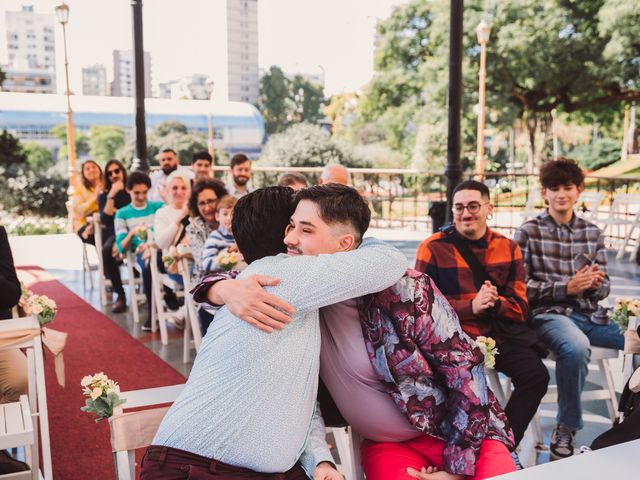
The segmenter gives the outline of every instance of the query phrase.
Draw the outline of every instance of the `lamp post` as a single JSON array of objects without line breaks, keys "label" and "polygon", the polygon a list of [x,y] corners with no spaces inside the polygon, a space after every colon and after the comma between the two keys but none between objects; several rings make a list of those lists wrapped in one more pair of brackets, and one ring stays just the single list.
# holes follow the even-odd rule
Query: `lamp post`
[{"label": "lamp post", "polygon": [[63,3],[55,7],[56,16],[62,27],[63,33],[64,59],[66,84],[67,110],[67,141],[68,161],[69,187],[67,192],[70,201],[73,195],[77,183],[76,160],[73,120],[73,115],[70,100],[71,93],[70,89],[69,80],[68,60],[66,38],[66,27],[69,17],[69,6]]},{"label": "lamp post", "polygon": [[486,63],[486,50],[491,30],[491,26],[483,20],[476,29],[478,43],[480,44],[481,48],[479,79],[479,110],[477,128],[477,148],[476,173],[481,179],[484,175],[485,168],[484,147],[485,110]]},{"label": "lamp post", "polygon": [[211,79],[209,88],[210,90],[210,98],[209,100],[210,110],[208,114],[208,137],[209,143],[208,147],[209,153],[212,158],[212,165],[215,166],[216,164],[215,158],[214,137],[213,114],[214,90],[215,83]]}]

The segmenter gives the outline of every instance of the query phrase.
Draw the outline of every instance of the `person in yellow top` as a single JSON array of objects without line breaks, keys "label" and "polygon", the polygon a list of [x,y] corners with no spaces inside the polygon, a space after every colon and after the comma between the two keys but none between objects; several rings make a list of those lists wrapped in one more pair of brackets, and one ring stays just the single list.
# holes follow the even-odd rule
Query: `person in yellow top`
[{"label": "person in yellow top", "polygon": [[87,218],[99,210],[97,199],[103,188],[103,173],[101,168],[94,160],[87,160],[82,164],[81,171],[81,182],[76,186],[72,202],[73,226],[74,232],[78,234],[82,241],[86,243],[95,244],[93,229],[93,225],[87,222]]}]

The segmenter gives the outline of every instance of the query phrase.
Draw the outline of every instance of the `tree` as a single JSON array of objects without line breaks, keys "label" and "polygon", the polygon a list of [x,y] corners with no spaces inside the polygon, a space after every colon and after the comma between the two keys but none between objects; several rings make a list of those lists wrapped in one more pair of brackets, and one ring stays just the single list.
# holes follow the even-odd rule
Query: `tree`
[{"label": "tree", "polygon": [[293,121],[299,123],[304,122],[311,123],[315,123],[322,118],[321,108],[325,100],[322,86],[313,83],[305,79],[299,75],[295,75],[290,84],[290,96],[292,107],[292,111],[290,115],[293,117]]},{"label": "tree", "polygon": [[97,160],[104,162],[117,157],[126,143],[126,132],[121,128],[113,126],[92,126],[90,130],[91,156]]},{"label": "tree", "polygon": [[280,132],[286,128],[287,122],[287,100],[289,97],[289,81],[285,76],[282,70],[276,66],[271,66],[269,70],[260,80],[260,94],[259,107],[265,122],[265,131],[267,135]]},{"label": "tree", "polygon": [[293,125],[284,132],[272,135],[263,150],[260,160],[262,164],[277,166],[306,167],[316,167],[323,166],[329,163],[338,163],[349,167],[366,166],[363,161],[352,149],[350,145],[332,138],[326,131],[316,125],[303,123]]},{"label": "tree", "polygon": [[24,144],[23,150],[26,156],[29,167],[33,170],[39,172],[47,170],[54,165],[52,153],[50,149],[37,143],[32,142]]},{"label": "tree", "polygon": [[[62,144],[58,154],[59,159],[67,159],[67,128],[66,124],[61,124],[53,127],[52,126],[51,133],[54,138],[61,140]],[[84,134],[74,130],[74,136],[76,156],[79,157],[88,154],[90,151],[90,145],[89,138]]]},{"label": "tree", "polygon": [[12,135],[7,130],[3,130],[0,136],[0,167],[7,169],[10,173],[14,171],[19,167],[26,166],[27,162],[27,158],[18,139]]}]

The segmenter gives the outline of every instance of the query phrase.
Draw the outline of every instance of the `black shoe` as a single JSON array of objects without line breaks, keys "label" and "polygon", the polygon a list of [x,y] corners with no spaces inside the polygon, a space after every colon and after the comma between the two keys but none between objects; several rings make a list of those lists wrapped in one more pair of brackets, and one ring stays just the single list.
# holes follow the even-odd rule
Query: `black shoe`
[{"label": "black shoe", "polygon": [[5,450],[0,450],[0,474],[6,474],[18,472],[28,471],[30,470],[29,466],[25,463],[14,458]]},{"label": "black shoe", "polygon": [[148,332],[152,331],[151,321],[149,320],[147,320],[143,325],[141,328],[142,328],[142,331],[148,331]]},{"label": "black shoe", "polygon": [[119,293],[116,302],[114,302],[112,309],[111,308],[112,313],[122,313],[126,311],[127,310],[126,297],[124,293],[120,294]]},{"label": "black shoe", "polygon": [[574,452],[575,438],[575,431],[571,430],[563,425],[557,424],[556,428],[553,431],[550,444],[551,458],[555,460],[572,456]]}]

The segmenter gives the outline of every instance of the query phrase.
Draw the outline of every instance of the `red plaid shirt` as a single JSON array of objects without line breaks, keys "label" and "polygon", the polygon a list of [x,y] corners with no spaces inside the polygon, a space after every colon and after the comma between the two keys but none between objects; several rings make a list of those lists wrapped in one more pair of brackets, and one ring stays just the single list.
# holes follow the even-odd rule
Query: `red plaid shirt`
[{"label": "red plaid shirt", "polygon": [[521,251],[517,243],[488,228],[486,234],[480,239],[475,241],[464,239],[485,269],[502,294],[495,308],[480,315],[473,315],[471,303],[479,291],[481,284],[477,284],[472,271],[454,245],[448,239],[449,234],[439,232],[426,239],[420,246],[417,253],[416,269],[429,275],[453,307],[459,317],[464,331],[473,337],[491,334],[491,324],[489,319],[497,317],[519,323],[526,322],[528,310],[524,267]]}]

